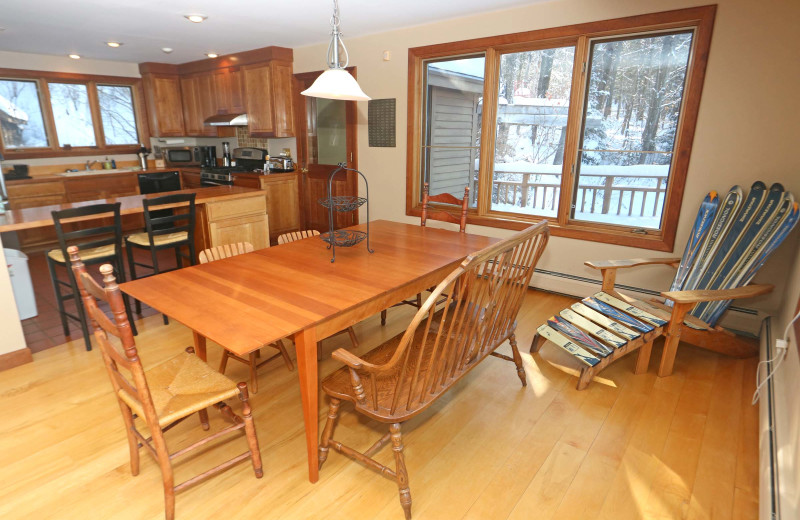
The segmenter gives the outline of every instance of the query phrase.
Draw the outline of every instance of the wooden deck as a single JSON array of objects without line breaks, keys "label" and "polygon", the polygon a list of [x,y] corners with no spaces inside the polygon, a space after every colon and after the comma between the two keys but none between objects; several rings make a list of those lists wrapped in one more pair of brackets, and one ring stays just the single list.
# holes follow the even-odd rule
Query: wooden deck
[{"label": "wooden deck", "polygon": [[[609,366],[586,391],[575,391],[576,362],[549,342],[532,358],[525,349],[538,325],[571,301],[567,298],[530,291],[521,313],[518,334],[530,386],[522,388],[511,364],[489,358],[429,411],[408,422],[404,435],[415,519],[502,519],[757,518],[758,482],[757,408],[750,405],[757,359],[735,360],[688,346],[680,347],[673,376],[660,379],[655,374],[661,349],[658,343],[647,375],[633,376],[634,355]],[[0,374],[0,519],[163,519],[163,494],[157,465],[144,454],[140,476],[131,477],[121,417],[97,349],[87,353],[81,339],[34,354],[34,362]],[[333,452],[314,486],[308,482],[298,379],[279,359],[259,372],[260,391],[252,399],[264,463],[264,479],[256,480],[246,463],[177,496],[176,518],[343,519],[402,519],[395,485]],[[159,315],[140,320],[138,343],[146,367],[170,357],[192,342],[191,332],[178,323],[163,326]],[[382,329],[377,315],[356,326],[361,353],[405,328],[413,310],[397,308]],[[383,428],[353,414],[343,414],[336,435],[349,445],[366,447],[383,433]],[[336,347],[351,347],[345,336],[324,340],[321,377],[337,367],[328,354]],[[192,419],[176,427],[167,437],[181,443],[191,438]],[[247,380],[247,366],[235,364],[228,368],[233,379]],[[210,343],[208,360],[215,367],[222,350]],[[379,454],[387,463],[391,450]],[[178,462],[177,479],[185,474]],[[215,461],[201,458],[202,467]],[[196,460],[183,463],[196,469]]]}]

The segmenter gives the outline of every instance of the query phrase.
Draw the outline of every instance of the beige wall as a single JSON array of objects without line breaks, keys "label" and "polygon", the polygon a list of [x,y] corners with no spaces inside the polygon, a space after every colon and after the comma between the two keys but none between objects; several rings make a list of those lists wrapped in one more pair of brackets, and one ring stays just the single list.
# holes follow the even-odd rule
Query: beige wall
[{"label": "beige wall", "polygon": [[75,73],[133,77],[140,77],[137,63],[103,60],[89,59],[83,58],[79,60],[74,60],[66,56],[61,56],[0,51],[0,68],[9,68],[46,71]]},{"label": "beige wall", "polygon": [[[711,190],[725,191],[736,182],[747,187],[754,181],[780,182],[800,197],[800,160],[796,151],[800,100],[796,91],[800,78],[796,62],[797,43],[794,35],[800,9],[800,2],[773,0],[754,2],[747,0],[719,0],[707,74],[676,243],[676,254],[681,255],[698,205],[705,193]],[[345,38],[352,65],[357,67],[360,86],[373,98],[397,98],[397,148],[368,148],[366,103],[359,103],[359,168],[366,173],[371,185],[371,216],[376,219],[416,221],[405,215],[403,194],[405,190],[407,88],[407,50],[411,47],[702,5],[708,2],[668,0],[561,0],[357,38]],[[583,260],[670,255],[618,246],[553,237],[539,268],[596,278],[596,273],[583,266]],[[789,269],[794,243],[788,243],[769,262],[758,278],[780,286],[772,295],[742,304],[773,312],[782,300],[782,277]],[[621,283],[665,291],[673,273],[664,267],[654,267],[620,277]],[[327,43],[294,50],[295,73],[323,69]],[[472,232],[503,236],[505,231],[470,226]],[[391,51],[391,61],[382,61],[383,50]],[[341,23],[346,36],[347,17]],[[789,240],[796,243],[798,232]]]}]

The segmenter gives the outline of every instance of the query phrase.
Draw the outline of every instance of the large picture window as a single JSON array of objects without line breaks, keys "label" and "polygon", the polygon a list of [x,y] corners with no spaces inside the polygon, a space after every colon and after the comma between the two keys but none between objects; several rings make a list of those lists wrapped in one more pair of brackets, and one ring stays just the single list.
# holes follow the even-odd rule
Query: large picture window
[{"label": "large picture window", "polygon": [[421,85],[420,90],[409,90],[408,215],[419,214],[422,184],[428,183],[432,194],[448,192],[460,198],[466,185],[470,187],[470,223],[518,230],[544,218],[550,220],[555,235],[615,243],[660,250],[671,250],[681,203],[713,23],[715,8],[712,6],[410,49],[410,85]]},{"label": "large picture window", "polygon": [[6,69],[0,69],[0,151],[8,158],[26,158],[113,153],[133,153],[140,143],[149,139],[142,130],[143,113],[141,109],[140,80],[136,78],[124,78]]}]

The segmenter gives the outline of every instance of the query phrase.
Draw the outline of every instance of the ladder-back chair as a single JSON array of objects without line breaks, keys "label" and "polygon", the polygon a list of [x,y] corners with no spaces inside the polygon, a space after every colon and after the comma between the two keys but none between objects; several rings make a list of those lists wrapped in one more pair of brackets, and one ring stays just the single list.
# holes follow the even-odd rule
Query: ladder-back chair
[{"label": "ladder-back chair", "polygon": [[[460,225],[458,230],[462,233],[466,233],[467,218],[467,214],[469,202],[469,186],[465,186],[463,199],[458,199],[450,193],[443,193],[435,195],[429,195],[429,185],[426,181],[423,186],[422,203],[422,209],[420,222],[420,226],[425,227],[428,219],[448,222]],[[391,306],[394,307],[404,305],[409,305],[413,307],[420,308],[422,304],[422,296],[419,292],[414,299],[403,300]],[[460,207],[460,214],[455,214],[445,210],[438,206],[430,207],[430,202],[444,204]],[[388,309],[381,310],[381,325],[385,325],[387,316]]]},{"label": "ladder-back chair", "polygon": [[[295,368],[281,340],[267,345],[278,350],[276,354],[260,362],[258,360],[258,350],[251,353],[247,359],[239,356],[224,348],[219,368],[219,372],[224,374],[227,366],[228,359],[231,358],[248,365],[250,370],[251,390],[254,394],[258,392],[257,373],[257,369],[279,356],[282,356],[289,372]],[[237,243],[219,246],[201,251],[199,255],[199,260],[201,264],[224,259],[254,251],[253,245],[248,242]]]},{"label": "ladder-back chair", "polygon": [[[486,357],[490,355],[513,361],[522,384],[526,386],[526,377],[515,339],[516,318],[528,288],[531,276],[548,240],[549,232],[546,222],[542,222],[469,256],[432,291],[412,320],[406,331],[361,357],[339,348],[332,357],[346,365],[322,381],[323,390],[330,398],[330,411],[321,438],[319,450],[320,468],[325,461],[331,448],[365,465],[397,483],[401,502],[407,519],[411,517],[411,498],[403,451],[401,423],[422,412]],[[356,411],[372,419],[389,424],[389,432],[363,453],[334,440],[333,434],[342,399],[352,402]],[[395,469],[390,468],[373,459],[373,455],[390,442],[393,446]],[[512,357],[495,352],[507,339],[510,344]],[[445,294],[443,305],[436,305]]]},{"label": "ladder-back chair", "polygon": [[[320,232],[316,230],[302,230],[285,233],[280,235],[277,240],[278,245],[287,244],[296,241],[321,235]],[[358,347],[358,339],[352,326],[345,329],[334,334],[334,336],[345,333],[348,334],[354,349]],[[318,350],[318,358],[319,356],[319,348]]]},{"label": "ladder-back chair", "polygon": [[[148,370],[144,369],[137,350],[118,286],[111,265],[105,264],[100,267],[104,283],[103,288],[89,275],[79,257],[78,248],[73,246],[68,249],[75,277],[79,283],[81,297],[91,321],[122,415],[128,439],[132,473],[135,477],[139,472],[139,449],[144,446],[160,466],[165,497],[165,515],[168,520],[174,519],[175,493],[217,474],[246,459],[251,459],[257,479],[263,476],[262,464],[248,394],[246,383],[235,383],[212,369],[196,356],[191,347],[181,354]],[[199,448],[204,452],[208,443],[240,430],[244,431],[248,447],[246,451],[196,476],[176,485],[174,479],[172,459]],[[163,433],[191,415],[198,412],[204,431],[210,428],[206,408],[214,404],[232,424],[181,449],[170,452]],[[242,401],[242,417],[236,416],[224,401],[236,397]],[[98,308],[97,299],[105,301],[109,304],[114,321]],[[137,419],[144,422],[150,436],[139,432],[136,425]],[[121,349],[111,342],[109,335],[118,338]]]}]

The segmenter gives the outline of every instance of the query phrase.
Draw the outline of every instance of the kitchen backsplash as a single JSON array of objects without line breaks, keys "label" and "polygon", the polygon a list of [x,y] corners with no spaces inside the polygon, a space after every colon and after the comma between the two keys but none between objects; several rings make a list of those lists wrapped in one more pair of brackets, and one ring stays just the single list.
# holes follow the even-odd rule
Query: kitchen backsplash
[{"label": "kitchen backsplash", "polygon": [[249,136],[247,127],[236,127],[236,137],[239,147],[252,147],[256,148],[267,149],[270,154],[274,156],[283,154],[287,149],[291,157],[297,157],[296,138],[274,138],[270,139],[253,137]]}]

